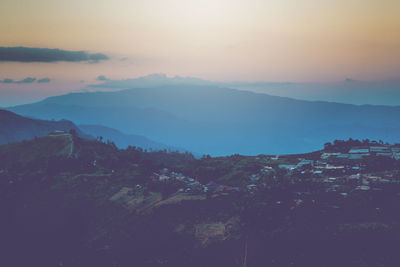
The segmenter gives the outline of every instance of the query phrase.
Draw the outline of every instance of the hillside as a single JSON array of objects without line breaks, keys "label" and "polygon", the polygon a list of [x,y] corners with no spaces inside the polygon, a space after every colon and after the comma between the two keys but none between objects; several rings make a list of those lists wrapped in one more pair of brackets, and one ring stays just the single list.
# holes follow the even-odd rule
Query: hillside
[{"label": "hillside", "polygon": [[0,144],[5,144],[24,140],[28,140],[32,139],[36,137],[44,136],[54,131],[63,131],[68,132],[72,130],[76,131],[80,136],[87,138],[92,138],[85,134],[75,125],[70,121],[64,120],[56,121],[52,121],[40,120],[23,117],[14,113],[4,110],[0,110]]},{"label": "hillside", "polygon": [[239,154],[254,155],[262,153],[276,154],[299,153],[315,150],[333,138],[384,139],[390,142],[398,142],[400,107],[368,106],[360,106],[334,103],[305,101],[210,86],[171,85],[153,88],[137,88],[113,92],[76,93],[49,98],[37,103],[9,108],[13,111],[23,115],[29,114],[44,119],[53,119],[67,118],[79,124],[98,124],[113,128],[129,134],[143,135],[150,139],[170,146],[181,147],[203,154],[220,155]]},{"label": "hillside", "polygon": [[[196,159],[189,153],[144,152],[139,149],[118,150],[114,145],[82,139],[75,135],[46,136],[27,141],[0,146],[0,208],[3,218],[0,222],[0,247],[3,252],[0,262],[1,266],[100,266],[141,266],[145,267],[166,266],[264,266],[270,263],[274,266],[357,266],[391,266],[400,259],[395,246],[400,239],[399,214],[400,200],[398,196],[400,182],[399,161],[369,155],[365,160],[322,159],[331,151],[342,150],[346,152],[360,142],[337,142],[329,145],[329,150],[305,154],[279,157],[263,155],[248,157],[238,155],[217,158],[207,157]],[[363,142],[362,146],[398,151],[400,147]]]}]

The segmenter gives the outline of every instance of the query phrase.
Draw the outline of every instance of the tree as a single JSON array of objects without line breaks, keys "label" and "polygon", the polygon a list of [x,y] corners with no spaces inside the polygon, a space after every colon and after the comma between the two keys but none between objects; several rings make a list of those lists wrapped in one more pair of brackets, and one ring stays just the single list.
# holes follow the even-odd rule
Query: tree
[{"label": "tree", "polygon": [[77,133],[75,129],[70,129],[69,132],[72,136],[77,136]]},{"label": "tree", "polygon": [[324,150],[328,150],[328,151],[332,149],[332,144],[329,142],[328,142],[324,144]]}]

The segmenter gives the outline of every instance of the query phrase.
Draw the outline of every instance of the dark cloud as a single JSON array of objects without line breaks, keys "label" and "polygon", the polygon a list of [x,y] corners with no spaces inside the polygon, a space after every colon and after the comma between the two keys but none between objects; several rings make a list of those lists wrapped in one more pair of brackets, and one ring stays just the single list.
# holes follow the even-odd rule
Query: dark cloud
[{"label": "dark cloud", "polygon": [[12,79],[6,78],[0,82],[4,83],[8,83],[6,84],[14,83],[14,80]]},{"label": "dark cloud", "polygon": [[36,81],[38,83],[48,83],[52,80],[49,78],[44,78],[38,79],[30,77],[27,77],[27,78],[17,81],[14,80],[9,78],[6,78],[2,80],[0,80],[0,83],[11,84],[21,84],[32,83]]},{"label": "dark cloud", "polygon": [[350,83],[356,82],[357,81],[351,78],[347,78],[346,77],[345,82]]},{"label": "dark cloud", "polygon": [[74,62],[87,61],[93,63],[103,60],[108,60],[109,58],[107,55],[99,53],[92,54],[84,51],[70,51],[57,49],[41,48],[17,47],[0,47],[0,61],[25,62],[56,62],[61,61]]},{"label": "dark cloud", "polygon": [[28,77],[22,80],[14,82],[16,83],[20,83],[18,84],[25,83],[32,83],[37,80],[35,79],[37,78]]},{"label": "dark cloud", "polygon": [[109,79],[103,75],[101,75],[97,77],[96,80],[101,81],[106,81]]},{"label": "dark cloud", "polygon": [[40,83],[48,83],[52,80],[48,78],[41,78],[43,79],[38,79],[37,82]]}]

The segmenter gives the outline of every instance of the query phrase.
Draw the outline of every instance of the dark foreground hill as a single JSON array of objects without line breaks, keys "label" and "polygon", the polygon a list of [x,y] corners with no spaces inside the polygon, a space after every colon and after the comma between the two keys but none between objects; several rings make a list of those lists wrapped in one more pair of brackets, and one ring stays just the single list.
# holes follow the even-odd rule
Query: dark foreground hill
[{"label": "dark foreground hill", "polygon": [[52,121],[40,120],[23,117],[14,113],[4,110],[0,110],[0,144],[5,144],[25,140],[29,140],[38,137],[46,135],[51,132],[56,131],[63,131],[68,132],[72,130],[76,131],[81,137],[92,138],[88,135],[86,135],[79,130],[79,128],[70,121],[64,120],[56,121]]},{"label": "dark foreground hill", "polygon": [[[338,180],[334,183],[327,178],[312,173],[306,167],[297,174],[277,166],[297,163],[299,158],[319,159],[323,152],[274,158],[267,156],[247,157],[236,155],[229,157],[196,159],[190,154],[158,152],[147,153],[132,147],[119,151],[114,145],[82,139],[72,134],[47,136],[28,141],[0,146],[0,237],[0,266],[72,266],[76,267],[101,266],[175,266],[307,266],[311,267],[362,266],[396,266],[400,260],[397,245],[400,240],[400,206],[398,161],[390,161],[391,166],[380,175],[391,176],[392,182],[386,185],[370,184],[371,191],[353,190],[358,184],[357,180]],[[349,192],[345,197],[341,190]],[[303,175],[301,171],[307,172],[310,176]]]},{"label": "dark foreground hill", "polygon": [[319,149],[325,142],[336,138],[345,139],[349,138],[383,140],[394,142],[399,141],[400,125],[400,107],[370,106],[361,106],[324,102],[303,101],[286,98],[210,86],[176,85],[153,88],[137,88],[115,92],[76,93],[49,98],[38,103],[10,108],[19,114],[33,116],[44,119],[69,119],[79,124],[94,124],[107,126],[131,134],[143,135],[150,139],[170,146],[181,147],[201,154],[226,155],[237,153],[251,155],[266,153],[275,154],[300,153]]}]

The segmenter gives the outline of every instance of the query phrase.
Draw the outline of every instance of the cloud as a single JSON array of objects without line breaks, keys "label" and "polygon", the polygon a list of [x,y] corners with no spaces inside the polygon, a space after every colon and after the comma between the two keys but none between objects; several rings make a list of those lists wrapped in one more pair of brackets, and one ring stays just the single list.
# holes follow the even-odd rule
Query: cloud
[{"label": "cloud", "polygon": [[58,61],[76,62],[87,61],[92,63],[96,63],[102,60],[107,60],[110,58],[106,55],[101,53],[96,53],[92,54],[85,51],[71,51],[58,49],[40,48],[18,47],[0,47],[0,61],[7,62],[22,62],[26,63],[31,62],[60,62]]},{"label": "cloud", "polygon": [[350,83],[356,82],[357,81],[351,78],[347,78],[346,77],[345,82]]},{"label": "cloud", "polygon": [[22,80],[14,82],[16,83],[20,83],[18,84],[23,83],[32,83],[37,80],[35,79],[37,78],[28,77]]},{"label": "cloud", "polygon": [[103,75],[101,75],[97,77],[96,80],[101,81],[106,81],[109,79]]},{"label": "cloud", "polygon": [[8,83],[6,84],[14,83],[14,80],[12,79],[6,78],[2,81],[0,82],[4,83]]},{"label": "cloud", "polygon": [[182,77],[178,76],[172,77],[168,77],[166,74],[158,73],[132,79],[118,80],[114,80],[108,79],[103,83],[89,85],[90,87],[105,88],[148,88],[164,86],[179,85],[185,85],[204,86],[208,85],[215,86],[223,85],[222,83],[214,82],[198,78],[188,77]]},{"label": "cloud", "polygon": [[11,84],[23,84],[32,83],[36,81],[38,83],[48,83],[52,80],[49,78],[44,78],[38,79],[30,77],[27,77],[27,78],[17,81],[13,80],[15,79],[6,78],[1,81],[0,79],[0,83]]},{"label": "cloud", "polygon": [[48,78],[41,78],[43,79],[38,79],[37,82],[40,83],[48,83],[52,80]]}]

